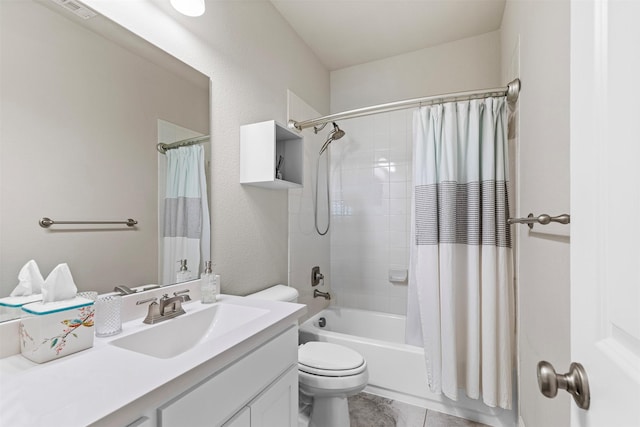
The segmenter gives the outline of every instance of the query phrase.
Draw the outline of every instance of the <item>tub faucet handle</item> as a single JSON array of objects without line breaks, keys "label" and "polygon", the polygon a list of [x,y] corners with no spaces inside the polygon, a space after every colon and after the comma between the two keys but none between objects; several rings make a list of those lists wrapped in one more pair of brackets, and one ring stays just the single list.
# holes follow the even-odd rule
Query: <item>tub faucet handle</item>
[{"label": "tub faucet handle", "polygon": [[322,282],[324,282],[324,276],[320,271],[320,267],[315,265],[312,269],[311,276],[311,283],[313,287],[317,286],[318,285]]}]

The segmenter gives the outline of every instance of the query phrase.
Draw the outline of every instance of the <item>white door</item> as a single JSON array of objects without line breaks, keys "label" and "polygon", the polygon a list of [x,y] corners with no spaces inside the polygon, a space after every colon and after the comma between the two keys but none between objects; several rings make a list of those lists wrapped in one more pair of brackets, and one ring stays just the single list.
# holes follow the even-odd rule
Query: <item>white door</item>
[{"label": "white door", "polygon": [[[571,3],[571,288],[571,359],[584,365],[589,380],[591,392],[591,407],[585,411],[572,404],[571,426],[576,427],[597,426],[640,427],[640,223],[640,92],[640,0],[576,0]],[[556,367],[556,371],[566,372],[567,367]]]}]

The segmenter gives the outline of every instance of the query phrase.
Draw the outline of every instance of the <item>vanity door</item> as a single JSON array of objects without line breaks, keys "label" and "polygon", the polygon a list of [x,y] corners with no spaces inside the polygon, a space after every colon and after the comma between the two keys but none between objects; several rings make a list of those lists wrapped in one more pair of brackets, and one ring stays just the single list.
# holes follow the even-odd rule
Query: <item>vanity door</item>
[{"label": "vanity door", "polygon": [[293,366],[265,390],[240,411],[230,420],[221,426],[223,427],[297,427],[298,400],[298,373],[297,366]]},{"label": "vanity door", "polygon": [[249,404],[251,415],[251,427],[271,427],[275,426],[288,427],[297,427],[298,399],[298,372],[297,365],[292,367],[258,397]]}]

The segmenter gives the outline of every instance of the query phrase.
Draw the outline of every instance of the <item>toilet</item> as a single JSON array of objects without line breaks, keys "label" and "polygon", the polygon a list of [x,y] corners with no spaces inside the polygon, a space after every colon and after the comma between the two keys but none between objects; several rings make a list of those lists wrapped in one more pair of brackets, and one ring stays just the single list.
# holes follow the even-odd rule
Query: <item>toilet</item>
[{"label": "toilet", "polygon": [[[311,397],[313,401],[309,421],[309,427],[346,427],[350,426],[347,398],[356,394],[364,389],[368,381],[368,373],[366,361],[361,354],[347,347],[331,343],[313,341],[300,345],[298,349],[298,370],[299,388],[302,395],[300,401],[309,400],[304,397]],[[284,285],[276,285],[267,289],[247,296],[246,297],[291,302],[297,302],[298,294],[297,289]]]}]

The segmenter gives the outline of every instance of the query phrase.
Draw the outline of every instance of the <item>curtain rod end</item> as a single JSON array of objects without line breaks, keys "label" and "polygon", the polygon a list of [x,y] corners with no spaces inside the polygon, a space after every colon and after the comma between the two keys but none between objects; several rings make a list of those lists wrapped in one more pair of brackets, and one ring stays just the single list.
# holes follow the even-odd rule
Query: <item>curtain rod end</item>
[{"label": "curtain rod end", "polygon": [[303,130],[302,129],[298,124],[299,123],[293,120],[289,120],[288,123],[288,128],[295,131],[299,132]]},{"label": "curtain rod end", "polygon": [[521,82],[519,78],[516,78],[507,85],[507,101],[512,103],[517,101],[521,87]]}]

